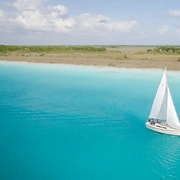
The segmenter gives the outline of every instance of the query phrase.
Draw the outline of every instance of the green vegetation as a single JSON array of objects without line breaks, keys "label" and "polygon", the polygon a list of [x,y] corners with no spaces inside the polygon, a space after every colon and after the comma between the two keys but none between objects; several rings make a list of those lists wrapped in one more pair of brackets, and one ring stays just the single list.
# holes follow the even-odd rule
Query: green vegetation
[{"label": "green vegetation", "polygon": [[126,54],[122,57],[126,60],[128,59],[128,56]]},{"label": "green vegetation", "polygon": [[124,59],[127,59],[128,55],[131,54],[147,54],[145,53],[152,54],[180,54],[180,46],[161,46],[149,48],[150,47],[141,46],[143,47],[135,46],[89,46],[25,46],[7,45],[0,45],[0,55],[7,55],[13,53],[13,52],[18,53],[41,53],[41,57],[42,56],[46,53],[62,53],[81,52],[105,52],[110,51],[116,53],[120,53],[124,54]]},{"label": "green vegetation", "polygon": [[147,53],[162,54],[180,54],[180,47],[178,46],[159,46],[161,47],[157,47],[153,49],[149,49],[148,48]]},{"label": "green vegetation", "polygon": [[177,62],[180,62],[180,56],[177,60]]},{"label": "green vegetation", "polygon": [[8,54],[13,52],[26,53],[42,53],[40,54],[49,53],[53,53],[70,52],[99,52],[106,51],[106,49],[105,47],[91,46],[22,46],[0,45],[0,54],[3,55]]},{"label": "green vegetation", "polygon": [[104,64],[112,66],[117,66],[115,65],[121,66],[126,63],[125,67],[133,62],[136,66],[145,64],[151,67],[154,66],[151,64],[156,64],[156,68],[158,63],[160,64],[162,63],[167,65],[163,65],[168,67],[175,62],[179,63],[175,65],[179,67],[180,57],[180,46],[120,46],[116,45],[112,46],[81,46],[26,46],[0,45],[0,58],[6,60],[26,61],[35,62],[65,63],[76,64],[86,64],[99,65]]}]

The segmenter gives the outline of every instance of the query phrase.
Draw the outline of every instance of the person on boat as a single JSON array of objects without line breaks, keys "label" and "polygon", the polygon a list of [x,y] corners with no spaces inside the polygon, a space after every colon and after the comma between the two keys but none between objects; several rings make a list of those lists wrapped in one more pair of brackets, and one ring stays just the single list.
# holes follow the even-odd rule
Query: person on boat
[{"label": "person on boat", "polygon": [[157,119],[157,123],[159,123],[160,125],[161,121],[160,119],[159,119]]},{"label": "person on boat", "polygon": [[153,125],[155,124],[155,122],[153,118],[151,119],[149,119],[150,124]]}]

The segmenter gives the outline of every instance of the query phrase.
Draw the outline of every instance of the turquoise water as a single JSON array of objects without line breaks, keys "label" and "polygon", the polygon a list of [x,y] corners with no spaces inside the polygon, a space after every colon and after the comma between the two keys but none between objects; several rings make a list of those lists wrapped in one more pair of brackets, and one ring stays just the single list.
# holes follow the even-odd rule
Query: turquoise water
[{"label": "turquoise water", "polygon": [[[154,96],[162,74],[162,70],[150,70],[126,69],[57,65],[18,63],[2,62],[0,64],[0,175],[0,180],[90,180],[153,179],[180,179],[180,138],[166,135],[161,135],[148,130],[144,125],[149,113],[152,102]],[[180,73],[176,72],[168,72],[171,90],[173,95],[178,114],[180,115]]]}]

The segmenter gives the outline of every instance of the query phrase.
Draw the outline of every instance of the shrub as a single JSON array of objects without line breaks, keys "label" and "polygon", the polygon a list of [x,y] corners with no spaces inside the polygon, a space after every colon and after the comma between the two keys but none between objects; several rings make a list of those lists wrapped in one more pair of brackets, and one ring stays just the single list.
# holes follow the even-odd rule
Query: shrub
[{"label": "shrub", "polygon": [[127,60],[128,58],[128,56],[126,54],[122,57]]},{"label": "shrub", "polygon": [[177,60],[177,62],[180,62],[180,56]]}]

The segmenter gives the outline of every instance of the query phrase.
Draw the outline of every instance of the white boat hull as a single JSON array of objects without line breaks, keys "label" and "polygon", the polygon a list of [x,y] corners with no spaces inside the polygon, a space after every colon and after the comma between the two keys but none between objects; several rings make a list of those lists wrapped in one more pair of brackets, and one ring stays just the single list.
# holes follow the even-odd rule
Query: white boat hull
[{"label": "white boat hull", "polygon": [[180,129],[174,129],[168,126],[169,125],[164,125],[163,123],[163,125],[159,123],[151,124],[148,120],[146,123],[146,127],[151,130],[159,133],[167,134],[176,136],[180,136]]}]

